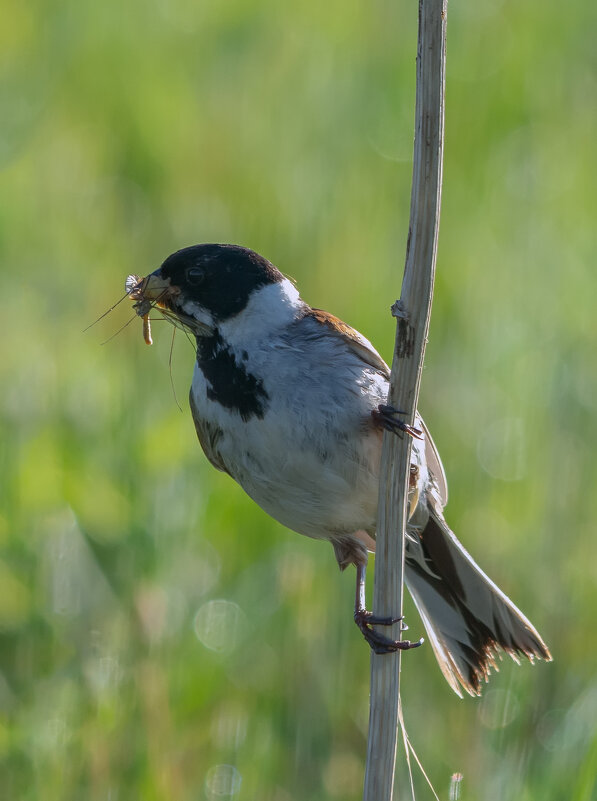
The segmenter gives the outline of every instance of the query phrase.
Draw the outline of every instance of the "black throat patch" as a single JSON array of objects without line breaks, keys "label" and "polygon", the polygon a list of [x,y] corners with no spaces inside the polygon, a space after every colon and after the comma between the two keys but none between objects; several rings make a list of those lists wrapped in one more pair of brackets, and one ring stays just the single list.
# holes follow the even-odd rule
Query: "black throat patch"
[{"label": "black throat patch", "polygon": [[263,418],[269,397],[263,386],[263,382],[248,371],[244,365],[238,363],[234,354],[225,343],[218,330],[210,337],[197,337],[197,363],[208,383],[207,397],[228,409],[236,410],[245,422],[252,417]]}]

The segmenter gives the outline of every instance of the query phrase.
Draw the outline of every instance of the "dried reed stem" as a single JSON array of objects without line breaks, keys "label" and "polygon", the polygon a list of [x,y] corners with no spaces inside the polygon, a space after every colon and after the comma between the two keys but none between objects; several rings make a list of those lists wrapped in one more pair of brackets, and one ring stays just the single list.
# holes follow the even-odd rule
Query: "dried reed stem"
[{"label": "dried reed stem", "polygon": [[[409,232],[405,268],[400,299],[392,308],[397,324],[389,399],[391,405],[406,412],[405,421],[414,424],[432,301],[440,210],[443,144],[447,0],[420,0],[417,65],[414,161]],[[385,432],[383,443],[378,518],[373,612],[383,616],[398,616],[402,614],[404,555],[404,532],[407,510],[407,493],[410,462],[410,437],[401,438]],[[372,655],[369,733],[364,793],[364,801],[392,801],[396,752],[401,652],[387,655]],[[393,636],[399,637],[399,627],[396,623]]]}]

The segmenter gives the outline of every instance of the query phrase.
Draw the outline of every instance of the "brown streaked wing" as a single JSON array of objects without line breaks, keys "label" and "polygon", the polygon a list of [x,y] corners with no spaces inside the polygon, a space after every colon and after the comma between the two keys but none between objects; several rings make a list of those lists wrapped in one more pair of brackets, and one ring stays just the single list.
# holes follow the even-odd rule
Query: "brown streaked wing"
[{"label": "brown streaked wing", "polygon": [[369,341],[357,331],[337,317],[323,310],[313,308],[309,310],[308,315],[312,317],[319,323],[325,326],[345,341],[362,360],[385,377],[389,379],[390,371],[388,366]]},{"label": "brown streaked wing", "polygon": [[[363,361],[372,367],[389,380],[391,370],[369,341],[357,331],[337,317],[321,309],[310,309],[309,315],[343,339],[359,356]],[[428,468],[437,485],[442,507],[446,505],[448,500],[448,491],[445,473],[439,454],[427,427],[422,419],[418,418],[425,435],[425,452]]]}]

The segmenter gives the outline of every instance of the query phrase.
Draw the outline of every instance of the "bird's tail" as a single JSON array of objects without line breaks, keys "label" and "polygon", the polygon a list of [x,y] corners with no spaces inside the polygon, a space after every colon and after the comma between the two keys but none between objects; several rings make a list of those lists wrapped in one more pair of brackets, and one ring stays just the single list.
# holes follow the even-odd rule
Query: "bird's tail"
[{"label": "bird's tail", "polygon": [[461,687],[472,695],[480,695],[482,680],[486,681],[492,668],[497,670],[496,657],[501,657],[501,649],[518,662],[521,655],[532,661],[536,658],[551,661],[551,654],[537,631],[530,622],[510,600],[482,571],[456,538],[441,515],[430,509],[429,521],[420,535],[409,532],[406,537],[405,572],[406,583],[421,616],[436,657],[447,681],[457,694],[462,697]]}]

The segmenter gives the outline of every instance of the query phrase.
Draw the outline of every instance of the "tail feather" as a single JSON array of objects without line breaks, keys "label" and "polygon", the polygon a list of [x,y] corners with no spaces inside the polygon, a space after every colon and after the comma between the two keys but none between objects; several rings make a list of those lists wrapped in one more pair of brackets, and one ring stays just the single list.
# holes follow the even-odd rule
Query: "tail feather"
[{"label": "tail feather", "polygon": [[505,650],[518,664],[522,655],[532,662],[535,658],[551,661],[551,654],[537,631],[526,617],[477,565],[454,535],[442,517],[430,508],[429,520],[421,533],[408,532],[406,543],[406,583],[421,616],[439,664],[450,686],[462,697],[461,687],[471,695],[480,695],[482,682],[488,680],[491,669],[498,670],[497,660]]}]

